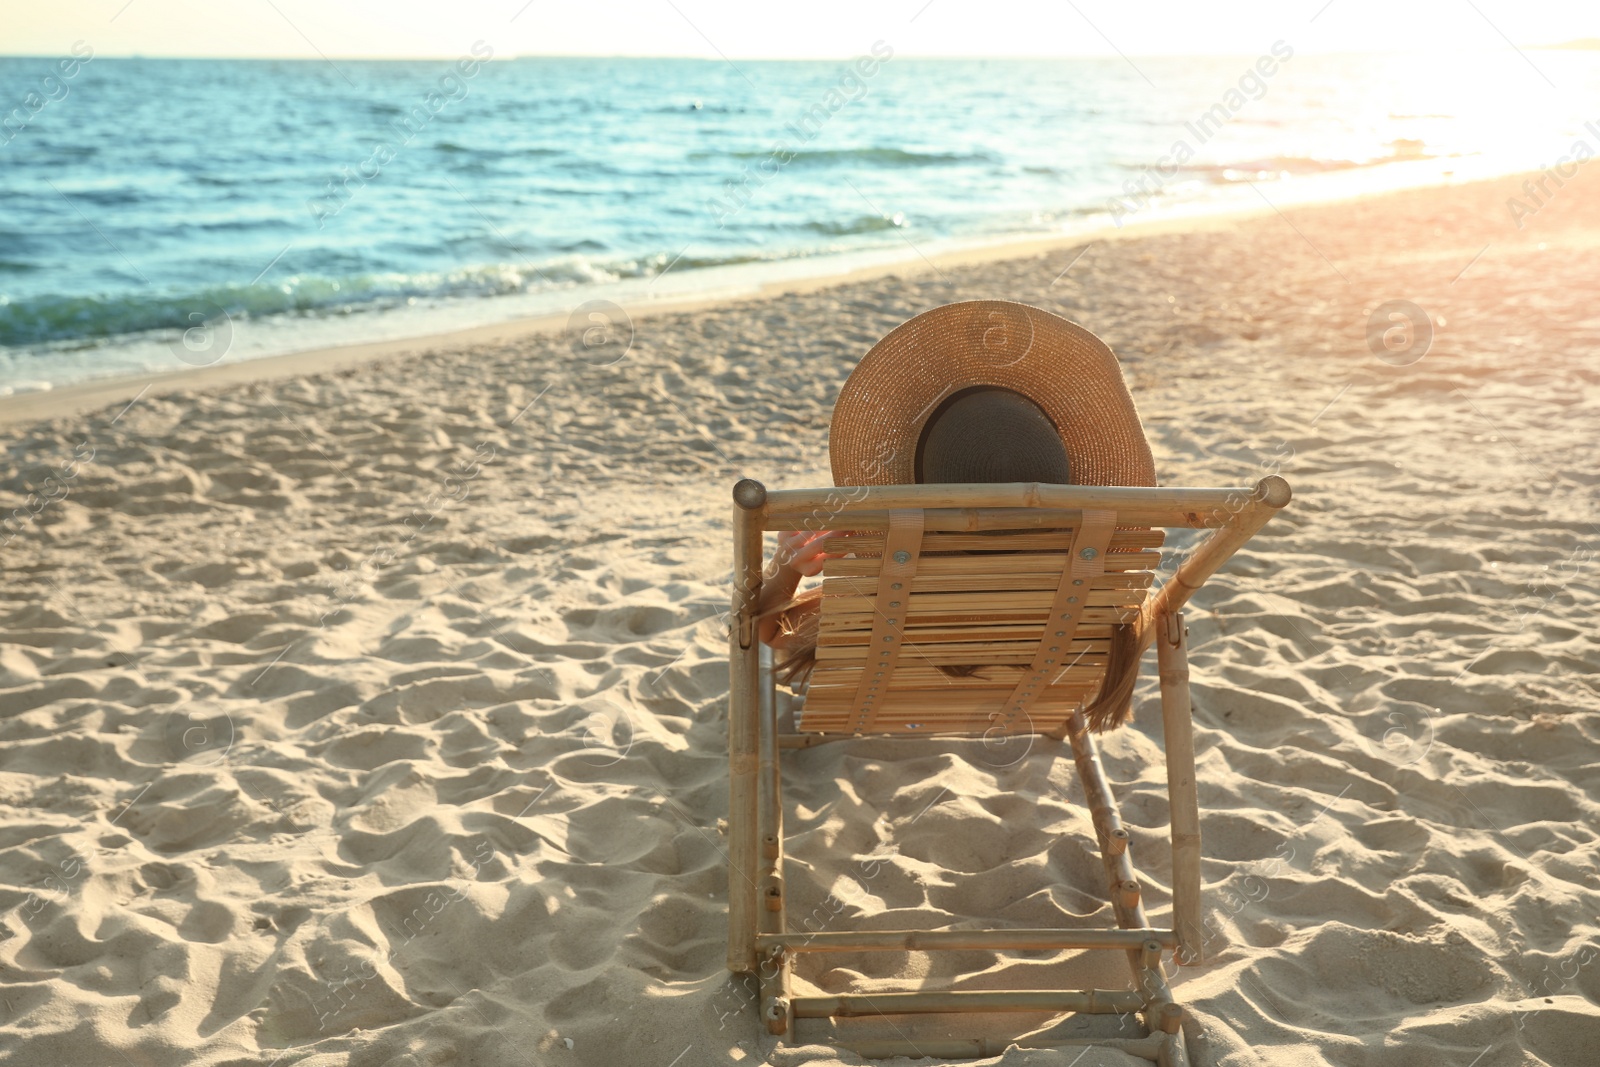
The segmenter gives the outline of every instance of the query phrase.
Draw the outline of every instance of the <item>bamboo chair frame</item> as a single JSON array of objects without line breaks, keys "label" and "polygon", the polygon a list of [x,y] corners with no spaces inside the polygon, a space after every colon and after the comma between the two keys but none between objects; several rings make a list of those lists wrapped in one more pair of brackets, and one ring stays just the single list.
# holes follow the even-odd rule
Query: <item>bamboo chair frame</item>
[{"label": "bamboo chair frame", "polygon": [[[1200,836],[1183,607],[1195,591],[1291,499],[1288,482],[1273,475],[1248,488],[1134,488],[1014,484],[892,486],[772,491],[748,478],[733,487],[734,581],[730,635],[729,757],[730,761],[728,969],[759,976],[759,1011],[769,1033],[793,1041],[797,1020],[902,1013],[1015,1012],[1140,1014],[1147,1033],[1139,1038],[1047,1042],[1044,1048],[1091,1044],[1116,1047],[1168,1067],[1188,1067],[1211,1058],[1198,1022],[1174,1001],[1162,972],[1165,953],[1181,966],[1202,963]],[[1086,530],[1095,522],[1127,528],[1210,528],[1163,585],[1132,614],[1139,653],[1157,645],[1171,820],[1173,910],[1170,928],[1153,928],[1146,915],[1124,828],[1079,700],[1048,736],[1067,739],[1090,806],[1117,929],[1024,929],[791,933],[785,919],[780,751],[882,730],[780,734],[769,656],[758,641],[755,611],[762,589],[764,532],[795,529],[885,531],[879,549],[909,508],[925,531]],[[1133,989],[904,992],[833,996],[794,996],[790,979],[796,953],[949,950],[1027,951],[1121,949],[1128,955]],[[851,1041],[847,1046],[862,1056],[975,1057],[1003,1052],[1006,1040]],[[1037,732],[1031,719],[1005,733]],[[974,736],[937,730],[908,736]]]}]

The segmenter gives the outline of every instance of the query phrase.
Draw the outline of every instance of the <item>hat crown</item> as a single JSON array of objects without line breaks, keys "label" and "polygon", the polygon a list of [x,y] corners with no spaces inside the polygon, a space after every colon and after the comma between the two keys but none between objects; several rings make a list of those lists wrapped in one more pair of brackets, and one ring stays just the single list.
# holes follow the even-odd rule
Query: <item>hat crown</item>
[{"label": "hat crown", "polygon": [[[919,461],[925,461],[934,415],[947,413],[946,402],[981,387],[1014,394],[1036,406],[1055,431],[1066,454],[1068,484],[1142,486],[1157,485],[1152,455],[1119,365],[1109,347],[1086,328],[1050,312],[1012,301],[978,300],[943,305],[917,315],[893,329],[864,356],[839,392],[830,427],[829,449],[835,484],[843,486],[908,484],[939,481],[928,471],[919,479]],[[981,481],[1008,480],[1011,467],[999,464],[1000,477],[973,478]],[[1044,478],[1016,478],[1020,481],[1048,481]]]}]

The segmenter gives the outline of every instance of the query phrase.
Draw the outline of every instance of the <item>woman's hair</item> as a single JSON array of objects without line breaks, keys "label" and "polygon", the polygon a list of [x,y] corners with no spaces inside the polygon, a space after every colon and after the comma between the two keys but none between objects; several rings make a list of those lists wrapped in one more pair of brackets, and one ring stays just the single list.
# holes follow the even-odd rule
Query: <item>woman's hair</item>
[{"label": "woman's hair", "polygon": [[1135,629],[1131,624],[1119,623],[1112,626],[1107,663],[1100,691],[1095,700],[1083,710],[1090,731],[1099,732],[1123,725],[1131,715],[1133,693],[1135,688],[1140,657]]},{"label": "woman's hair", "polygon": [[953,394],[938,406],[924,425],[915,455],[914,472],[918,484],[1033,482],[1070,484],[1071,472],[1066,449],[1058,428],[1037,404],[1020,394],[1000,387],[979,386]]}]

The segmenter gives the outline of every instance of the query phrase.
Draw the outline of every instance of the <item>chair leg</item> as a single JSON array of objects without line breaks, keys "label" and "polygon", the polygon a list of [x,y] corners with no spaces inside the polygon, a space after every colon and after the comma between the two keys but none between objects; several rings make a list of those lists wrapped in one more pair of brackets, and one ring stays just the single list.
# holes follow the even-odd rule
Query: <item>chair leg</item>
[{"label": "chair leg", "polygon": [[[1080,709],[1068,719],[1067,732],[1098,838],[1115,918],[1122,929],[1150,927],[1141,899],[1141,891],[1128,849],[1129,834],[1124,828],[1095,743]],[[1162,945],[1152,940],[1140,948],[1128,950],[1127,954],[1135,987],[1144,1000],[1145,1025],[1151,1033],[1164,1029],[1175,1006],[1161,968]]]},{"label": "chair leg", "polygon": [[1200,900],[1201,873],[1200,868],[1201,848],[1187,654],[1187,633],[1182,612],[1162,615],[1157,621],[1157,645],[1171,818],[1173,886],[1173,927],[1179,943],[1174,959],[1181,965],[1197,965],[1204,961]]},{"label": "chair leg", "polygon": [[757,931],[757,754],[760,702],[760,643],[755,632],[754,611],[761,590],[762,532],[756,512],[738,506],[734,507],[734,587],[729,645],[730,661],[730,686],[728,728],[730,783],[728,822],[728,893],[729,929],[727,966],[738,974],[756,970],[755,936]]},{"label": "chair leg", "polygon": [[[1108,880],[1108,886],[1115,916],[1121,928],[1142,928],[1147,926],[1139,886],[1128,851],[1129,834],[1124,827],[1108,784],[1098,750],[1081,711],[1075,711],[1067,721],[1067,733],[1080,779],[1083,783]],[[1130,950],[1130,961],[1137,969],[1141,950]]]},{"label": "chair leg", "polygon": [[1191,1060],[1187,1053],[1183,1035],[1181,1033],[1168,1035],[1159,1054],[1158,1067],[1191,1067]]},{"label": "chair leg", "polygon": [[793,1001],[790,991],[790,981],[792,970],[792,958],[781,950],[775,950],[760,963],[760,1012],[767,1032],[783,1040],[792,1042],[795,1016]]},{"label": "chair leg", "polygon": [[[763,647],[761,661],[757,822],[761,871],[757,928],[760,933],[781,934],[787,932],[783,862],[783,818],[775,685],[771,649]],[[792,960],[780,947],[763,956],[759,965],[761,1016],[769,1033],[792,1038],[793,1014],[789,985]]]},{"label": "chair leg", "polygon": [[734,973],[750,973],[756,969],[755,940],[757,929],[758,888],[756,785],[755,719],[753,703],[739,685],[730,696],[729,748],[730,752],[730,787],[728,821],[728,901],[729,929],[727,966]]}]

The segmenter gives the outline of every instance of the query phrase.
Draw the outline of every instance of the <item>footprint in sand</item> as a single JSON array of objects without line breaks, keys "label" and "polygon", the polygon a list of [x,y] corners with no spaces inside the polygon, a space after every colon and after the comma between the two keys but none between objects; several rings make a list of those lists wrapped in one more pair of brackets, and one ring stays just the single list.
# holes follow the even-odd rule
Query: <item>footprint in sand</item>
[{"label": "footprint in sand", "polygon": [[564,618],[568,625],[586,636],[617,641],[624,641],[651,636],[679,628],[690,620],[684,611],[655,604],[636,604],[597,609],[579,609],[565,613]]}]

